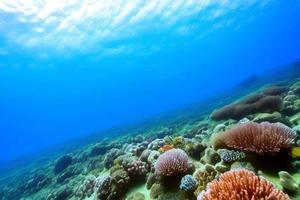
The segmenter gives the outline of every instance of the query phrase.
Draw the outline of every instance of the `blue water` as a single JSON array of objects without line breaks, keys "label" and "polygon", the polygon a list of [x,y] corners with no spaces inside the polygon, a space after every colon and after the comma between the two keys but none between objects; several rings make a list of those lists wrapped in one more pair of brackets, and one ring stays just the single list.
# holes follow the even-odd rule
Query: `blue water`
[{"label": "blue water", "polygon": [[60,3],[45,3],[38,1],[26,4],[21,1],[0,1],[0,163],[38,152],[49,147],[122,124],[139,120],[213,96],[256,74],[265,72],[273,68],[293,62],[300,58],[300,4],[299,0],[281,1],[270,0],[266,1],[169,1],[157,1],[153,0],[143,2],[135,1],[89,2],[76,1],[70,6],[65,0]]}]

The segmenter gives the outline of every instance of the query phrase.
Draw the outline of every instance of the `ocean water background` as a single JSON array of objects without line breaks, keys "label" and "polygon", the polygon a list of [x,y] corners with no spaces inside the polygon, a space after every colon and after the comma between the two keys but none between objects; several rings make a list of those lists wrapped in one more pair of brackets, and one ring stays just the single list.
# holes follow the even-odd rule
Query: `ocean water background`
[{"label": "ocean water background", "polygon": [[58,3],[39,1],[0,1],[0,162],[5,163],[23,156],[33,154],[61,143],[67,143],[75,138],[83,138],[91,134],[127,123],[137,121],[220,94],[252,76],[263,73],[300,59],[300,2],[296,0],[284,1],[267,0],[231,1],[179,1],[126,1],[100,2],[88,1],[84,3],[75,0]]}]

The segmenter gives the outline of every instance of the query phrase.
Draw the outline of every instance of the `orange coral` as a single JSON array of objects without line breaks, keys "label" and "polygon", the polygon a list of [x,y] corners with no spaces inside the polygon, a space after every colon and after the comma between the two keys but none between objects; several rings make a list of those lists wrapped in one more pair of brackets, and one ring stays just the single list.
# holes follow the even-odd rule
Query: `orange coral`
[{"label": "orange coral", "polygon": [[173,145],[165,145],[160,148],[159,149],[160,152],[164,152],[168,151],[175,148],[174,147]]},{"label": "orange coral", "polygon": [[260,154],[270,153],[274,153],[278,152],[282,149],[290,147],[294,142],[296,135],[295,131],[284,125],[280,123],[274,123],[264,122],[260,123],[248,122],[246,123],[240,124],[233,128],[227,131],[216,136],[214,143],[215,148],[227,147],[243,151],[250,152],[254,152]]},{"label": "orange coral", "polygon": [[239,170],[235,170],[229,171],[221,175],[219,179],[212,182],[208,185],[208,189],[200,194],[197,199],[200,200],[290,200],[289,196],[275,188],[276,187],[266,180],[256,175],[253,172],[243,169]]}]

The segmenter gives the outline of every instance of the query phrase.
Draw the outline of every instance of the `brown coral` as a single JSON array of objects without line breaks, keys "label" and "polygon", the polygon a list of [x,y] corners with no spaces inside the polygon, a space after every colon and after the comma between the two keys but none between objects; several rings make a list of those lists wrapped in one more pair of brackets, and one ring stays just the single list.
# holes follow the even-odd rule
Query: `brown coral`
[{"label": "brown coral", "polygon": [[242,200],[240,199],[247,200],[288,200],[290,199],[288,195],[282,192],[275,188],[276,187],[266,180],[256,175],[253,172],[243,169],[239,170],[233,170],[225,173],[221,175],[219,179],[212,182],[208,185],[208,189],[200,194],[197,199],[200,200]]},{"label": "brown coral", "polygon": [[279,86],[273,85],[275,86],[271,86],[267,88],[266,87],[263,91],[263,94],[270,95],[280,95],[285,92],[286,92],[288,88],[284,86]]},{"label": "brown coral", "polygon": [[291,129],[283,124],[279,123],[274,123],[264,122],[260,123],[249,122],[240,124],[225,132],[219,134],[215,137],[214,144],[215,148],[226,147],[248,152],[254,152],[258,154],[274,153],[278,152],[282,149],[290,147],[294,142],[296,135],[295,131]]},{"label": "brown coral", "polygon": [[254,114],[260,112],[268,112],[281,111],[283,102],[280,96],[273,96],[260,94],[256,94],[251,96],[250,96],[243,100],[237,103],[228,105],[223,107],[223,108],[217,110],[212,113],[211,118],[214,120],[219,120],[234,119],[239,120],[246,116],[250,114]]},{"label": "brown coral", "polygon": [[209,182],[213,181],[218,175],[218,173],[212,165],[206,164],[208,165],[203,166],[203,168],[195,172],[193,176],[198,183],[196,190],[195,189],[194,193],[196,196],[204,190]]}]

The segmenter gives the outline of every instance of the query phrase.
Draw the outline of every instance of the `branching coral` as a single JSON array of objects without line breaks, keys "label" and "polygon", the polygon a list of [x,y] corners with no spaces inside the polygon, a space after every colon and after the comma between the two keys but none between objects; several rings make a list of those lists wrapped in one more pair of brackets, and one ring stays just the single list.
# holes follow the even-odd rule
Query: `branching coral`
[{"label": "branching coral", "polygon": [[218,173],[215,168],[211,165],[207,164],[208,165],[202,166],[204,167],[200,169],[195,172],[193,176],[198,183],[198,185],[194,193],[195,193],[196,196],[206,188],[207,184],[215,179],[218,175]]},{"label": "branching coral", "polygon": [[240,170],[233,170],[225,173],[221,175],[219,179],[212,182],[208,185],[208,189],[200,194],[197,199],[200,200],[242,200],[240,199],[247,200],[257,200],[261,199],[270,200],[288,200],[290,199],[288,195],[282,192],[275,188],[276,187],[266,180],[256,175],[252,172],[244,169]]},{"label": "branching coral", "polygon": [[187,155],[183,150],[179,149],[172,149],[160,155],[157,161],[155,166],[155,170],[156,174],[161,175],[168,176],[172,176],[178,174],[182,174],[188,171],[189,165],[189,159]]},{"label": "branching coral", "polygon": [[278,152],[282,149],[289,148],[294,142],[296,135],[295,131],[284,125],[280,123],[272,123],[266,122],[260,123],[248,122],[246,123],[240,124],[229,130],[223,133],[217,135],[214,140],[214,144],[215,148],[227,147],[243,151],[250,152],[254,152],[258,154],[274,153]]}]

